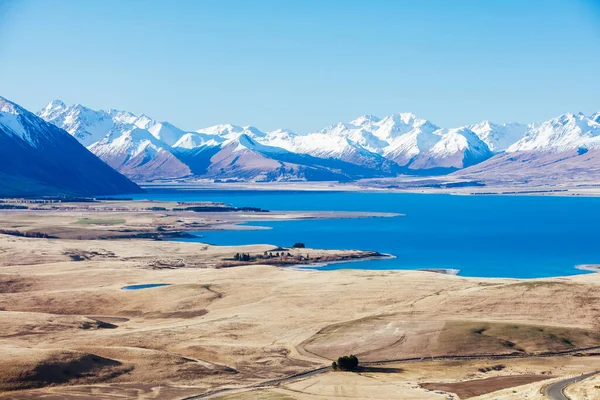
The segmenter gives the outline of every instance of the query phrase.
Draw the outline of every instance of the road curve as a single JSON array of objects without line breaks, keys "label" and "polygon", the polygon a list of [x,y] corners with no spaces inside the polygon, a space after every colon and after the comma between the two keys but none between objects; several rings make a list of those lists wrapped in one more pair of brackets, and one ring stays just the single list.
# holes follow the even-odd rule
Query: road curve
[{"label": "road curve", "polygon": [[[491,354],[469,355],[465,356],[449,355],[444,355],[432,357],[425,357],[409,358],[364,362],[359,363],[362,366],[367,366],[393,364],[404,362],[448,361],[451,360],[457,361],[476,360],[496,360],[522,358],[564,356],[592,350],[600,350],[600,345],[590,347],[559,351],[550,351],[534,353]],[[211,397],[226,392],[237,390],[249,390],[259,388],[270,387],[308,377],[314,375],[327,372],[331,370],[331,366],[324,366],[309,370],[289,376],[281,378],[241,387],[227,387],[183,398],[182,400],[197,400]],[[567,383],[563,388],[578,380],[586,378],[600,372],[598,371],[593,373],[574,378]],[[569,399],[564,397],[550,397],[553,399],[562,400]],[[548,386],[549,388],[555,384]],[[546,393],[548,396],[548,389]]]},{"label": "road curve", "polygon": [[550,385],[546,387],[545,394],[547,397],[553,400],[571,400],[565,395],[564,391],[568,386],[572,384],[588,378],[600,373],[600,371],[593,372],[578,376],[561,380]]}]

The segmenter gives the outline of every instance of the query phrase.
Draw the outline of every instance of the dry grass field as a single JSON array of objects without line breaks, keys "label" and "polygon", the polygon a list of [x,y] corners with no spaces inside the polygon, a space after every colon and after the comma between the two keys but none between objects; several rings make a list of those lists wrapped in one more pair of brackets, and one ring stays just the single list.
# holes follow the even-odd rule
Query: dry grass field
[{"label": "dry grass field", "polygon": [[[223,268],[223,262],[239,251],[259,255],[274,248],[269,244],[220,248],[204,244],[117,237],[125,231],[157,231],[157,227],[184,231],[198,224],[232,224],[246,218],[240,213],[201,214],[140,211],[57,210],[2,213],[0,228],[31,232],[47,232],[50,239],[0,234],[0,398],[145,398],[178,399],[227,388],[210,398],[319,399],[369,398],[442,399],[452,394],[461,398],[494,399],[542,399],[541,388],[556,378],[600,369],[600,359],[591,348],[600,346],[600,274],[536,280],[478,279],[415,271],[375,271],[345,270],[326,272],[258,265]],[[338,356],[357,353],[363,365],[357,373],[326,371],[296,379],[284,378],[330,365]],[[338,252],[302,249],[315,257],[362,256],[358,251]],[[167,286],[138,290],[121,290],[126,285],[167,283]],[[594,387],[583,383],[573,387],[574,393],[587,393]]]}]

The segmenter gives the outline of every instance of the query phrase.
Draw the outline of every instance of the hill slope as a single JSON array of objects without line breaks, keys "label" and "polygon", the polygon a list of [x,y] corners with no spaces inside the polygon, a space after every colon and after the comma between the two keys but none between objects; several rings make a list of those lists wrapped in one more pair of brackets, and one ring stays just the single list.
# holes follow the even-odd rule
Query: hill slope
[{"label": "hill slope", "polygon": [[80,195],[134,193],[142,191],[138,186],[97,158],[68,133],[45,121],[16,104],[0,97],[0,194],[6,196],[45,195],[55,195],[59,194]]}]

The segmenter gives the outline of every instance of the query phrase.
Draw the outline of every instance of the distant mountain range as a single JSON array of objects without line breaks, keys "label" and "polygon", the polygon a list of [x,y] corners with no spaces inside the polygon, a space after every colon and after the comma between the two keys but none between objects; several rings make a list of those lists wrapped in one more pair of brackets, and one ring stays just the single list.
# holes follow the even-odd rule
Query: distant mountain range
[{"label": "distant mountain range", "polygon": [[108,166],[65,131],[45,121],[16,104],[0,97],[0,196],[43,195],[93,195],[141,192],[140,188],[124,176]]},{"label": "distant mountain range", "polygon": [[539,177],[576,180],[600,176],[600,115],[566,114],[542,123],[522,124],[496,124],[488,121],[457,128],[442,128],[411,113],[401,113],[382,118],[366,115],[349,122],[335,124],[317,132],[301,134],[282,129],[266,133],[252,126],[220,125],[187,132],[167,122],[159,122],[147,116],[114,110],[93,110],[81,105],[67,105],[58,100],[52,101],[36,115],[5,99],[0,98],[0,194],[21,193],[39,193],[108,194],[140,191],[127,177],[138,182],[183,180],[286,181],[344,181],[405,175],[436,175],[445,174],[477,180],[525,181]]},{"label": "distant mountain range", "polygon": [[350,180],[363,178],[393,176],[403,173],[431,173],[450,172],[482,161],[492,156],[492,152],[478,136],[467,128],[444,130],[425,120],[418,119],[412,114],[397,114],[382,120],[368,115],[346,124],[339,123],[315,133],[299,135],[287,130],[278,130],[266,133],[252,126],[219,125],[187,132],[165,122],[158,122],[144,115],[138,116],[128,112],[112,110],[93,110],[80,105],[68,106],[56,99],[37,114],[42,118],[69,132],[104,161],[127,176],[137,181],[169,180],[190,178],[237,179],[256,181],[332,180]]},{"label": "distant mountain range", "polygon": [[[542,123],[525,125],[516,123],[496,124],[488,121],[457,128],[442,128],[411,113],[399,113],[381,119],[371,115],[362,116],[348,123],[339,123],[313,133],[297,134],[289,130],[280,129],[270,132],[263,132],[253,126],[219,125],[192,131],[184,131],[167,122],[160,122],[144,115],[138,116],[129,112],[113,110],[93,110],[81,105],[67,105],[56,99],[38,113],[41,118],[67,131],[105,162],[135,181],[147,181],[200,178],[257,181],[353,180],[362,178],[389,177],[401,174],[428,175],[452,173],[461,174],[503,174],[523,165],[523,152],[531,164],[538,158],[545,160],[578,157],[589,150],[600,148],[600,115],[566,114]],[[545,163],[541,161],[536,168],[543,172]],[[587,157],[594,156],[596,152],[590,152]]]}]

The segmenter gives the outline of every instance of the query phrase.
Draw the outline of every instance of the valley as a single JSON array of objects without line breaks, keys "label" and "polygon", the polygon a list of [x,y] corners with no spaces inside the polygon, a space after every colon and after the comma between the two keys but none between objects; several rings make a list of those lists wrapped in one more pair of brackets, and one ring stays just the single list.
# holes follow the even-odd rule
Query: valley
[{"label": "valley", "polygon": [[[308,271],[261,264],[221,265],[238,252],[259,255],[277,250],[297,254],[310,253],[311,258],[369,254],[358,250],[281,249],[268,244],[237,246],[214,246],[203,243],[120,237],[116,232],[184,231],[201,223],[220,229],[251,219],[387,217],[383,214],[315,212],[212,212],[170,211],[179,204],[155,201],[104,201],[93,203],[71,203],[28,206],[31,210],[2,210],[2,228],[48,234],[49,238],[0,235],[0,398],[204,398],[227,399],[250,398],[301,399],[370,397],[383,400],[401,393],[408,399],[470,398],[475,399],[542,399],[545,386],[564,377],[600,369],[597,297],[600,274],[527,280],[500,278],[470,278],[419,271],[362,270]],[[331,372],[331,360],[348,353],[358,354],[362,368],[356,372]],[[597,391],[584,380],[571,389],[580,392]],[[122,290],[130,285],[142,285],[136,290]]]},{"label": "valley", "polygon": [[600,81],[598,77],[600,38],[600,0],[459,1],[237,0],[204,1],[0,0],[0,400],[264,400],[600,400]]}]

